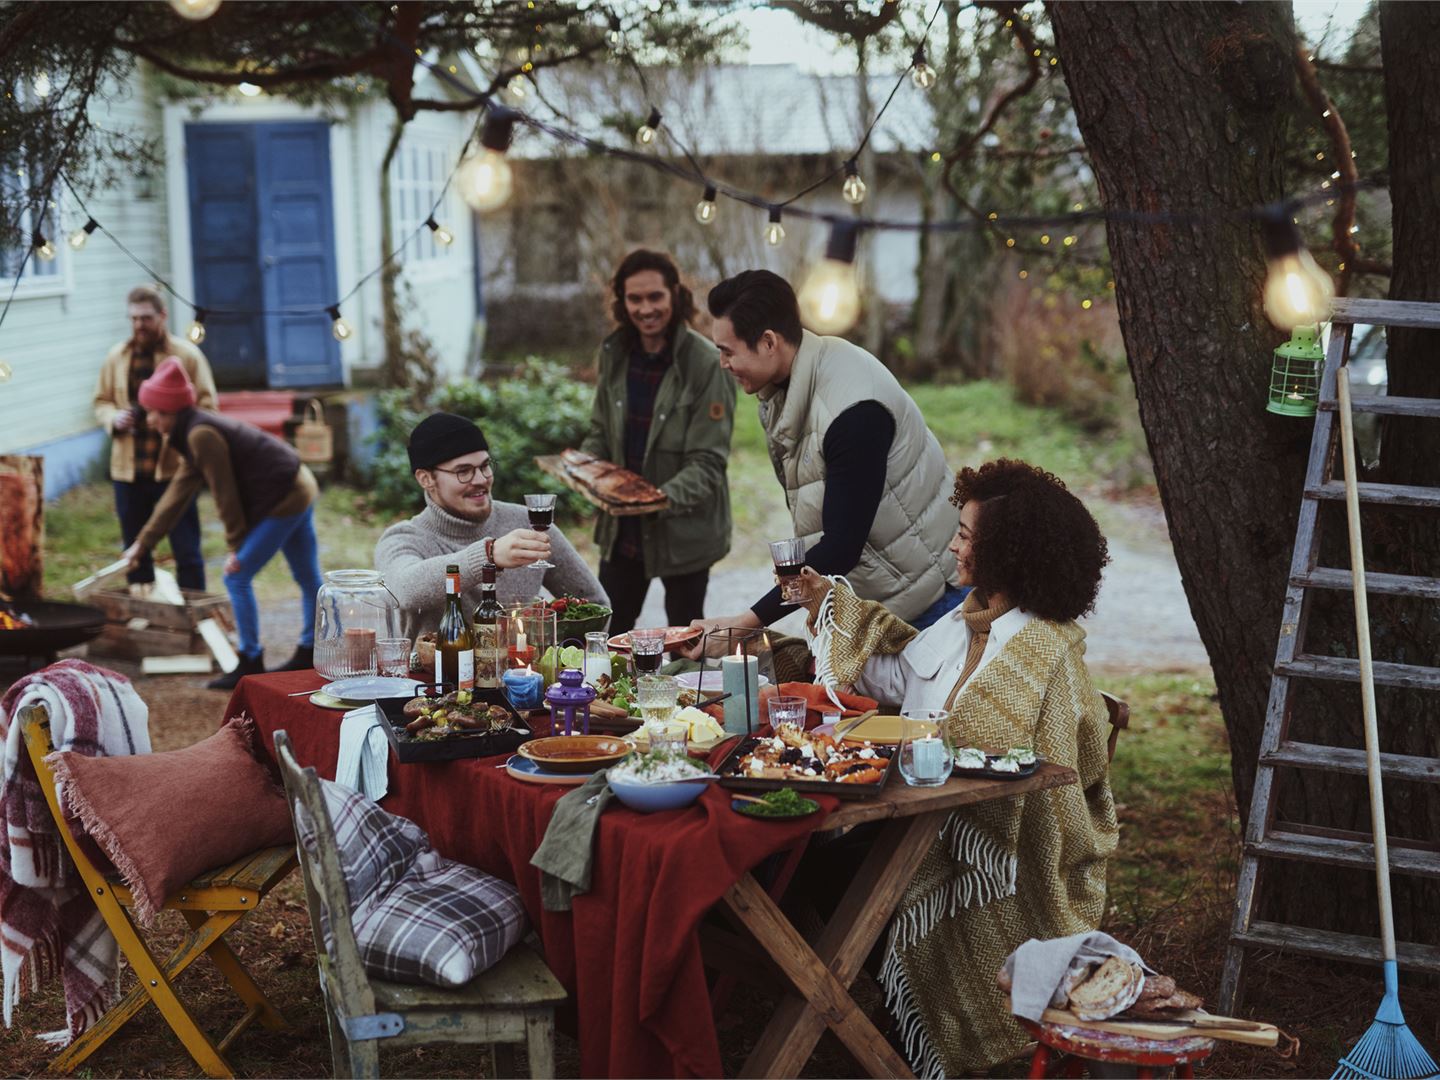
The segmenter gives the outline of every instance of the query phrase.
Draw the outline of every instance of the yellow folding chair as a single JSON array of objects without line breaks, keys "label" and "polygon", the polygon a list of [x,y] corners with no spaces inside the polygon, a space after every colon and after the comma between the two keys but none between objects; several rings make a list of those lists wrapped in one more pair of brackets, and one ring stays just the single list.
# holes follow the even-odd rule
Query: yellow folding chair
[{"label": "yellow folding chair", "polygon": [[[59,805],[53,773],[43,759],[53,750],[45,708],[38,705],[22,709],[18,715],[27,751],[63,841],[87,889],[139,983],[49,1064],[47,1072],[68,1073],[77,1069],[151,999],[201,1069],[210,1077],[231,1077],[235,1074],[223,1056],[237,1036],[258,1020],[265,1027],[280,1031],[288,1027],[224,940],[225,935],[298,865],[294,846],[263,848],[229,865],[200,875],[166,900],[163,909],[180,911],[191,931],[167,959],[159,962],[146,943],[128,912],[134,906],[130,890],[114,875],[101,874],[67,828]],[[176,993],[173,981],[201,955],[207,953],[248,1010],[218,1044],[209,1039]]]}]

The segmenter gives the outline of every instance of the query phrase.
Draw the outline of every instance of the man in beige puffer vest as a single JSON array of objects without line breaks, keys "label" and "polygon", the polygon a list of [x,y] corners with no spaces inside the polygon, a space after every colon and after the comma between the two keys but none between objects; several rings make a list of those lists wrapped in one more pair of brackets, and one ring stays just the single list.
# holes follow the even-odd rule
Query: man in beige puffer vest
[{"label": "man in beige puffer vest", "polygon": [[[916,627],[925,628],[961,601],[955,564],[945,551],[958,526],[958,510],[947,501],[953,479],[939,444],[913,400],[875,356],[841,338],[818,336],[802,329],[796,295],[787,281],[769,271],[752,269],[722,282],[707,297],[722,366],[747,394],[756,395],[772,465],[785,493],[797,535],[805,540],[808,566],[823,574],[845,574],[857,595],[882,603]],[[694,621],[701,628],[766,626],[787,612],[775,588],[741,614]]]}]

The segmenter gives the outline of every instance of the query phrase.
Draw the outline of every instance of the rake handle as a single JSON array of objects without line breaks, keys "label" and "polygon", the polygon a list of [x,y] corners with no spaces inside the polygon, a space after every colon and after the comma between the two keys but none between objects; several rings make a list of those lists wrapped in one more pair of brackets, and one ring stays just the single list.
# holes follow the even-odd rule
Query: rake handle
[{"label": "rake handle", "polygon": [[1342,366],[1337,373],[1346,508],[1361,681],[1362,707],[1379,901],[1383,958],[1389,962],[1397,959],[1390,885],[1387,835],[1384,810],[1365,571],[1353,433],[1353,421],[1348,367]]}]

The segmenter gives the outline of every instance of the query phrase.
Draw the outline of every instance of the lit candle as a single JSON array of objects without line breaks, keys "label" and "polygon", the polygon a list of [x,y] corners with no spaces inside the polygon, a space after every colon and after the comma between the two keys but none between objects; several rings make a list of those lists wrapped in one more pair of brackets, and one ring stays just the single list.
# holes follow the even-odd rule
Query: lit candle
[{"label": "lit candle", "polygon": [[527,666],[505,671],[502,678],[506,693],[515,709],[519,712],[539,708],[543,697],[543,679],[540,674]]},{"label": "lit candle", "polygon": [[517,628],[516,637],[516,652],[523,655],[527,652],[527,639],[523,627]]},{"label": "lit candle", "polygon": [[744,655],[737,648],[736,654],[722,657],[722,686],[725,693],[730,695],[723,703],[724,715],[723,726],[727,733],[746,733],[758,725],[759,706],[758,658]]}]

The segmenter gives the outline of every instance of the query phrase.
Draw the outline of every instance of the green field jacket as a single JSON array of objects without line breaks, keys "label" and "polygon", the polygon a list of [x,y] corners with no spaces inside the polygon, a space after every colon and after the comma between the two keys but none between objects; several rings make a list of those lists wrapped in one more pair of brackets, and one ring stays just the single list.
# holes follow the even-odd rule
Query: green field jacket
[{"label": "green field jacket", "polygon": [[[658,387],[642,472],[669,497],[669,510],[640,518],[646,575],[662,578],[708,568],[729,552],[732,526],[727,470],[733,427],[736,392],[733,380],[720,368],[716,347],[704,337],[685,326],[678,332],[674,345],[674,360]],[[580,449],[623,466],[629,355],[624,336],[618,331],[604,341],[598,353],[598,377],[589,431]],[[602,512],[596,524],[595,539],[602,558],[609,558],[618,534],[618,519]]]}]

